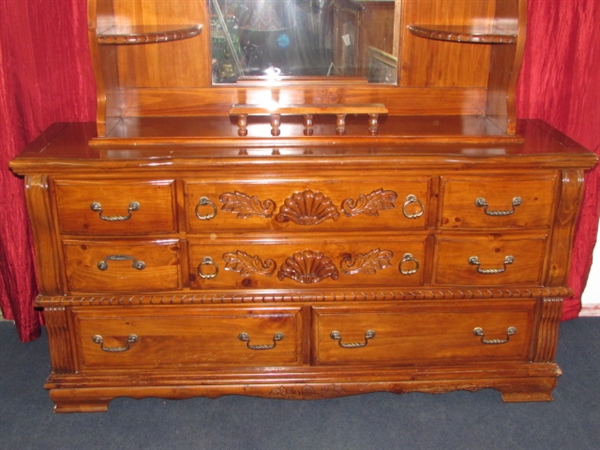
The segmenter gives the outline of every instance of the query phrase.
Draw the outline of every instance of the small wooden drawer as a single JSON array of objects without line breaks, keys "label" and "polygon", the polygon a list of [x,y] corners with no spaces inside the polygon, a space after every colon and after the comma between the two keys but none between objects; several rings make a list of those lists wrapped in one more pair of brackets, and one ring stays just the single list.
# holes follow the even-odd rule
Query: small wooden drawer
[{"label": "small wooden drawer", "polygon": [[67,234],[124,235],[155,234],[168,233],[177,231],[175,205],[175,186],[173,180],[142,181],[115,181],[87,182],[68,180],[56,180],[54,184],[60,228],[61,232]]},{"label": "small wooden drawer", "polygon": [[273,308],[212,307],[208,308],[169,306],[141,307],[135,309],[120,307],[76,308],[74,314],[77,353],[81,369],[118,370],[153,368],[163,368],[172,370],[177,367],[186,368],[203,365],[253,366],[297,365],[302,363],[303,353],[301,307],[296,306]]},{"label": "small wooden drawer", "polygon": [[519,361],[528,360],[535,306],[535,300],[504,301],[405,302],[400,305],[364,306],[313,306],[312,311],[312,343],[313,365],[359,365],[363,364],[398,365],[413,365],[436,361],[443,361],[449,364],[460,361],[500,361],[504,360]]},{"label": "small wooden drawer", "polygon": [[541,279],[544,263],[547,239],[546,235],[517,236],[505,235],[464,236],[446,236],[437,238],[434,277],[434,283],[440,285],[498,285],[541,284]]},{"label": "small wooden drawer", "polygon": [[456,228],[482,228],[549,227],[552,214],[556,181],[556,175],[552,174],[544,177],[533,178],[489,177],[482,176],[472,177],[442,177],[442,202],[441,227]]},{"label": "small wooden drawer", "polygon": [[173,239],[168,240],[142,241],[89,241],[67,240],[63,241],[63,246],[65,258],[65,269],[69,291],[84,292],[111,292],[138,291],[142,292],[164,290],[181,289],[181,252],[179,240]]},{"label": "small wooden drawer", "polygon": [[339,230],[424,228],[427,222],[429,190],[429,177],[399,180],[393,179],[382,179],[375,182],[363,182],[357,179],[319,180],[308,182],[293,180],[229,181],[222,183],[198,181],[190,181],[185,184],[187,226],[189,232],[205,232],[213,230],[231,230],[240,231],[273,229],[306,230]]},{"label": "small wooden drawer", "polygon": [[355,235],[339,235],[321,239],[317,236],[296,236],[292,239],[266,237],[253,239],[241,239],[237,236],[219,236],[212,239],[194,239],[189,242],[190,283],[193,289],[264,289],[283,288],[296,289],[301,288],[387,286],[416,286],[422,284],[426,273],[425,249],[426,235],[401,236],[386,234],[369,234],[359,238]]}]

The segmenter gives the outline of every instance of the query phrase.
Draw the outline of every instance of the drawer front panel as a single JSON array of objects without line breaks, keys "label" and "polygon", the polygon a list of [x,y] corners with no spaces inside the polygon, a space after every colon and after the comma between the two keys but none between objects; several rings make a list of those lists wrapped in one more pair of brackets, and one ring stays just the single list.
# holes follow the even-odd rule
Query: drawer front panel
[{"label": "drawer front panel", "polygon": [[541,284],[547,236],[504,236],[488,235],[490,236],[470,237],[446,236],[437,239],[434,283],[442,285],[495,285]]},{"label": "drawer front panel", "polygon": [[406,303],[399,307],[313,307],[313,363],[351,365],[378,363],[388,365],[410,365],[435,361],[446,361],[450,363],[461,360],[477,361],[528,360],[535,307],[535,299],[510,303],[468,302]]},{"label": "drawer front panel", "polygon": [[69,291],[94,292],[108,292],[172,290],[181,288],[181,252],[179,240],[135,241],[86,241],[64,240],[63,245],[65,257],[65,269]]},{"label": "drawer front panel", "polygon": [[309,288],[363,286],[417,286],[423,283],[426,269],[425,252],[426,236],[399,237],[392,235],[371,235],[360,238],[328,238],[319,242],[319,237],[295,238],[292,242],[279,239],[260,239],[219,238],[212,240],[195,239],[189,242],[189,254],[191,287],[195,289],[234,288],[244,289],[299,288]]},{"label": "drawer front panel", "polygon": [[451,228],[476,228],[549,227],[552,211],[556,181],[556,175],[531,179],[517,179],[494,177],[442,178],[442,205],[441,226]]},{"label": "drawer front panel", "polygon": [[229,181],[221,183],[187,182],[185,186],[187,226],[190,232],[208,232],[214,230],[262,230],[266,229],[281,230],[334,230],[421,228],[425,226],[428,212],[429,178],[411,178],[399,181],[392,179],[366,183],[356,179],[297,181],[275,180],[253,181]]},{"label": "drawer front panel", "polygon": [[77,234],[126,235],[168,233],[176,231],[175,194],[175,186],[173,180],[164,180],[147,182],[123,181],[97,182],[85,182],[56,180],[54,184],[55,188],[59,222],[62,233]]},{"label": "drawer front panel", "polygon": [[297,365],[303,360],[301,307],[261,308],[183,308],[164,306],[160,307],[134,309],[114,307],[78,309],[74,312],[77,352],[82,369],[128,369],[159,368],[172,369],[179,366],[186,368],[214,364],[234,366]]}]

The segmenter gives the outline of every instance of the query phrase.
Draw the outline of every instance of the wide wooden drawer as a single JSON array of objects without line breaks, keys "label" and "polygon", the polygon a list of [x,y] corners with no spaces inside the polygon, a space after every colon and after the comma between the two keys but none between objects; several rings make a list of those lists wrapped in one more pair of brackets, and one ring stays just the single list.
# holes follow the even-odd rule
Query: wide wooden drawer
[{"label": "wide wooden drawer", "polygon": [[557,176],[553,173],[546,176],[524,178],[520,177],[499,177],[487,176],[465,177],[442,177],[441,184],[442,195],[441,226],[451,228],[479,228],[549,227],[551,218]]},{"label": "wide wooden drawer", "polygon": [[94,292],[114,292],[135,291],[142,292],[162,290],[171,290],[181,288],[181,250],[179,241],[174,239],[148,241],[138,240],[93,241],[85,240],[64,240],[63,245],[65,260],[65,271],[69,291]]},{"label": "wide wooden drawer", "polygon": [[528,360],[529,356],[536,301],[530,299],[509,302],[505,301],[407,302],[400,305],[374,306],[369,307],[350,305],[341,307],[317,306],[312,307],[312,345],[313,365],[355,365],[375,363],[385,365],[412,365],[435,361],[443,361],[446,365],[466,360],[470,362],[511,360],[516,361]]},{"label": "wide wooden drawer", "polygon": [[189,181],[185,183],[186,213],[188,230],[192,232],[205,232],[215,230],[262,230],[266,229],[313,230],[337,230],[420,228],[426,227],[430,179],[425,177],[412,178],[404,176],[401,181],[394,179],[382,179],[372,182],[367,182],[356,179],[311,179],[310,183],[303,180],[271,179],[238,181],[232,180],[221,182]]},{"label": "wide wooden drawer", "polygon": [[59,222],[61,232],[66,234],[129,235],[167,233],[176,231],[177,227],[175,205],[175,184],[173,180],[139,181],[130,181],[112,180],[93,182],[66,180],[56,180],[54,184]]},{"label": "wide wooden drawer", "polygon": [[541,284],[547,240],[547,235],[483,235],[466,237],[460,236],[445,236],[437,238],[434,275],[434,283],[441,285],[495,285]]},{"label": "wide wooden drawer", "polygon": [[294,306],[273,308],[212,307],[208,308],[159,306],[133,308],[121,307],[75,308],[73,322],[75,331],[78,362],[81,369],[124,370],[128,369],[163,368],[169,369],[208,365],[251,366],[296,365],[302,363],[303,351],[301,307]]},{"label": "wide wooden drawer", "polygon": [[212,239],[195,238],[189,242],[190,283],[193,289],[233,288],[246,289],[348,287],[387,286],[417,286],[423,283],[426,271],[425,250],[427,238],[426,234],[405,236],[385,234],[372,234],[364,236],[339,235],[322,238],[311,236],[300,237],[296,235],[291,239],[265,237],[252,239],[248,238],[241,239],[237,236],[222,236]]}]

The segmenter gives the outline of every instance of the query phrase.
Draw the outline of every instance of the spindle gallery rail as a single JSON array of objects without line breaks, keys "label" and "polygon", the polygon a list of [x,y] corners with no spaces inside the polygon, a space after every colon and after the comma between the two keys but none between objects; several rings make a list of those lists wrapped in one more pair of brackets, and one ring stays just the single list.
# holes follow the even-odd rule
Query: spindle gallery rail
[{"label": "spindle gallery rail", "polygon": [[279,136],[281,132],[280,128],[282,115],[302,115],[304,119],[304,136],[313,136],[313,115],[335,114],[336,118],[335,131],[337,135],[344,135],[346,131],[345,122],[347,114],[368,114],[368,130],[370,135],[377,135],[379,114],[388,114],[388,109],[381,103],[367,103],[365,104],[297,104],[269,106],[246,104],[237,104],[232,106],[230,110],[230,116],[237,116],[238,136],[248,136],[248,115],[270,115],[271,136]]}]

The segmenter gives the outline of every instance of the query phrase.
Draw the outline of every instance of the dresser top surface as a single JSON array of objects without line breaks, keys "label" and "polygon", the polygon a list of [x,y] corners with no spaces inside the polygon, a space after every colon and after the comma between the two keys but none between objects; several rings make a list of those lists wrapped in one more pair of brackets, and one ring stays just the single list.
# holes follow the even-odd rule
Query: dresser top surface
[{"label": "dresser top surface", "polygon": [[327,146],[312,146],[296,144],[279,145],[277,140],[262,139],[259,145],[245,145],[247,141],[243,138],[226,144],[200,143],[184,139],[162,142],[122,140],[122,145],[94,145],[95,123],[57,123],[51,126],[34,141],[27,146],[11,163],[12,171],[20,174],[35,173],[64,172],[88,169],[100,170],[109,169],[121,170],[142,169],[168,170],[189,168],[199,164],[221,167],[234,166],[239,167],[282,166],[301,166],[360,167],[396,165],[396,169],[406,166],[425,169],[441,166],[458,168],[486,166],[497,168],[570,168],[589,169],[597,163],[597,156],[547,124],[537,120],[521,120],[517,129],[522,142],[474,143],[457,144],[440,141],[429,143],[407,141],[395,144],[375,140],[371,143],[351,144],[347,145],[332,138],[332,144]]}]

